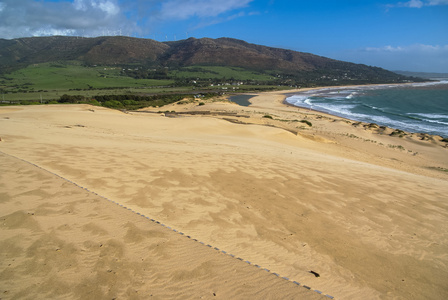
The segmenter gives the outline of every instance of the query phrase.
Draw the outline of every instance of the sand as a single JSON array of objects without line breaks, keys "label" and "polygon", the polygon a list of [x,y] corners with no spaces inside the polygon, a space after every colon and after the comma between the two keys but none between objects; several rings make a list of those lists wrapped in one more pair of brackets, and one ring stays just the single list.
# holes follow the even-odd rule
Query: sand
[{"label": "sand", "polygon": [[[161,109],[178,113],[159,113],[160,108],[127,113],[84,105],[55,105],[0,108],[0,238],[0,290],[2,299],[35,298],[99,299],[104,298],[145,298],[300,299],[412,299],[444,299],[448,297],[448,202],[448,150],[438,137],[409,134],[401,138],[389,135],[392,129],[380,130],[335,117],[282,104],[285,95],[278,93],[264,93],[251,100],[252,106],[242,107],[223,101],[204,101],[207,105],[175,104]],[[305,119],[313,123],[311,127],[300,121]]]}]

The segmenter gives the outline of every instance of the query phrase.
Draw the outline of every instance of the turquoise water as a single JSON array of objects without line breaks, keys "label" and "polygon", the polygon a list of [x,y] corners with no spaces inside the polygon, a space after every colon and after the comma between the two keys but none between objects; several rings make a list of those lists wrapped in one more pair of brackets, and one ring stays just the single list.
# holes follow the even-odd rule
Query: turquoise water
[{"label": "turquoise water", "polygon": [[448,137],[448,80],[440,82],[393,86],[389,85],[377,86],[367,86],[351,88],[329,88],[304,92],[289,96],[286,101],[294,106],[309,108],[357,121],[373,123],[412,132],[418,132],[439,135],[443,137]]}]

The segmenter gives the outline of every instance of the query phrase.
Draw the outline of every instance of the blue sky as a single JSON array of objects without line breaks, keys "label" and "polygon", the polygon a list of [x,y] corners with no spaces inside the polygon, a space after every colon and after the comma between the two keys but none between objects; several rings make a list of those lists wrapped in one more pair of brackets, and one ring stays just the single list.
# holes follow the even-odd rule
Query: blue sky
[{"label": "blue sky", "polygon": [[284,1],[274,0],[123,0],[0,0],[0,38],[8,39],[22,37],[56,35],[77,35],[89,37],[107,35],[124,35],[149,38],[160,41],[184,39],[188,37],[208,37],[212,38],[229,37],[240,39],[253,43],[311,53],[337,59],[381,67],[391,70],[401,70],[435,72],[448,72],[448,0],[366,0],[358,1],[288,0]]}]

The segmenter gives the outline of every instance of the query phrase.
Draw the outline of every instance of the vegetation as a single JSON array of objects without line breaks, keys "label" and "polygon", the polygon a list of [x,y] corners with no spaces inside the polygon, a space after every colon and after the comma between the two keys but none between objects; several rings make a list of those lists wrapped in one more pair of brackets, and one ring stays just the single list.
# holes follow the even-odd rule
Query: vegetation
[{"label": "vegetation", "polygon": [[399,136],[401,138],[407,135],[404,131],[397,129],[396,129],[389,135],[392,136]]},{"label": "vegetation", "polygon": [[0,105],[55,103],[93,103],[109,107],[126,109],[140,107],[145,105],[158,106],[175,101],[179,97],[201,94],[205,97],[213,96],[229,92],[255,92],[313,86],[397,82],[405,82],[410,78],[378,68],[338,61],[310,54],[255,45],[232,39],[197,39],[191,38],[183,41],[160,43],[152,40],[123,37],[104,37],[79,39],[75,37],[42,37],[11,40],[0,40]]},{"label": "vegetation", "polygon": [[307,124],[308,126],[312,127],[312,123],[310,121],[306,120],[302,120],[299,122]]},{"label": "vegetation", "polygon": [[389,144],[388,147],[393,149],[406,150],[403,146],[399,145],[395,145]]},{"label": "vegetation", "polygon": [[448,169],[447,168],[437,167],[430,167],[428,168],[432,169],[444,172],[448,172]]},{"label": "vegetation", "polygon": [[182,100],[183,99],[188,98],[193,99],[193,95],[177,94],[171,94],[167,95],[142,96],[134,95],[101,95],[97,96],[92,99],[87,99],[83,96],[79,95],[70,96],[68,95],[64,95],[56,102],[61,103],[84,103],[96,105],[100,105],[106,107],[116,109],[120,109],[133,110],[151,106],[154,107],[159,107]]},{"label": "vegetation", "polygon": [[53,63],[35,64],[3,76],[0,80],[0,86],[4,93],[18,93],[41,92],[52,90],[78,90],[111,89],[139,88],[143,87],[166,86],[172,85],[175,82],[171,80],[153,80],[149,79],[137,80],[127,76],[122,76],[122,67],[92,67],[84,66],[76,62],[64,62],[62,63]]},{"label": "vegetation", "polygon": [[71,95],[65,94],[54,100],[27,101],[29,100],[5,101],[6,103],[1,103],[1,105],[22,105],[53,104],[88,104],[106,107],[116,109],[133,110],[145,107],[159,107],[185,99],[194,100],[193,94],[158,94],[150,96],[144,96],[132,94],[104,95],[98,95],[91,97],[87,97],[83,95]]}]

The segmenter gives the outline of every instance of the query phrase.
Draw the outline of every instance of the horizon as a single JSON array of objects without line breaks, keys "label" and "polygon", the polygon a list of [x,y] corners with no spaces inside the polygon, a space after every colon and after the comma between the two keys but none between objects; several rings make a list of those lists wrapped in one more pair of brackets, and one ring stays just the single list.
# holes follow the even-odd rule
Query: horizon
[{"label": "horizon", "polygon": [[111,36],[125,36],[150,39],[162,42],[177,41],[193,37],[198,39],[228,37],[245,41],[249,43],[313,54],[339,60],[379,67],[389,70],[432,73],[448,73],[448,37],[445,32],[448,27],[448,0],[413,0],[407,1],[385,0],[351,1],[326,1],[318,0],[311,3],[304,1],[248,0],[233,0],[223,3],[217,0],[169,0],[165,1],[93,0],[24,0],[18,3],[14,0],[0,0],[0,38],[9,39],[44,36],[77,36],[88,37]]}]

